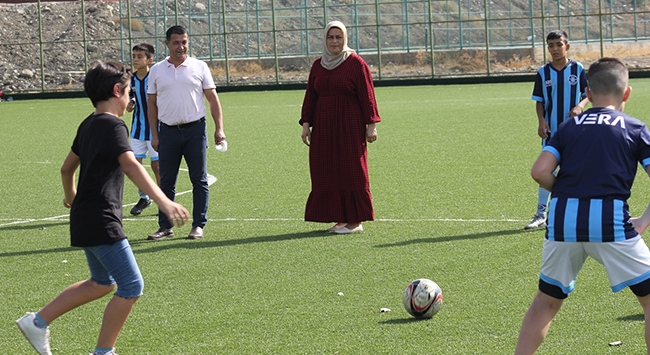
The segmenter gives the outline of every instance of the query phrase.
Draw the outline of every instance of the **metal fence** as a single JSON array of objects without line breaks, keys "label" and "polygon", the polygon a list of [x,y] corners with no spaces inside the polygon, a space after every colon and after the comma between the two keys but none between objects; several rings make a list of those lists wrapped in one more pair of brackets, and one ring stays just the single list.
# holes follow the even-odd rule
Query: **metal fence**
[{"label": "metal fence", "polygon": [[[84,72],[94,59],[118,60],[129,64],[133,45],[140,42],[155,44],[157,61],[165,57],[164,33],[169,26],[180,23],[190,30],[190,55],[208,61],[218,85],[280,84],[306,82],[311,63],[323,51],[323,26],[331,20],[340,20],[348,26],[349,44],[370,64],[376,80],[407,78],[428,78],[532,74],[546,61],[545,33],[560,27],[570,35],[572,58],[586,62],[605,56],[619,56],[633,69],[642,70],[650,68],[650,60],[645,59],[650,37],[650,15],[645,0],[575,0],[571,1],[523,0],[156,0],[125,0],[103,2],[81,1],[0,4],[0,10],[10,18],[14,14],[25,21],[0,28],[6,42],[0,45],[0,69],[17,74],[12,77],[5,74],[0,89],[11,92],[40,92],[80,90]],[[6,34],[7,27],[15,30]]]}]

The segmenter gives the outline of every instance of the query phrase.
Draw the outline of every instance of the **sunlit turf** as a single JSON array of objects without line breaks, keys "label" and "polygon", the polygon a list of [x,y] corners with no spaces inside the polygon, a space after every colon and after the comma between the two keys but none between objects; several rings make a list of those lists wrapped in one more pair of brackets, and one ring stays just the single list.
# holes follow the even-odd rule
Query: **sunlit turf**
[{"label": "sunlit turf", "polygon": [[[116,345],[119,354],[505,354],[513,352],[521,320],[537,288],[543,231],[524,232],[522,228],[535,213],[537,188],[528,173],[540,149],[531,83],[398,87],[376,88],[382,123],[378,124],[379,140],[369,146],[370,177],[377,221],[364,223],[365,233],[347,236],[324,234],[325,225],[304,222],[302,218],[310,186],[307,147],[301,142],[298,121],[304,91],[220,93],[229,148],[225,154],[209,148],[208,172],[218,179],[212,186],[206,238],[196,241],[183,239],[191,227],[176,228],[176,238],[155,242],[145,241],[146,235],[157,229],[155,206],[134,218],[127,213],[139,197],[132,183],[125,181],[125,228],[146,281],[145,294],[137,303]],[[0,272],[3,325],[0,329],[0,353],[30,355],[33,351],[12,322],[25,312],[38,310],[68,285],[89,276],[83,252],[69,246],[67,210],[63,207],[59,168],[71,145],[78,123],[94,109],[87,98],[0,102],[0,161],[2,168],[0,193]],[[576,289],[559,314],[538,354],[567,354],[570,348],[582,354],[644,353],[642,310],[629,290],[612,294],[603,267],[590,259],[578,279]],[[76,309],[54,322],[51,326],[53,354],[88,354],[95,344],[107,298]],[[401,292],[412,279],[431,278],[441,286],[446,301],[439,314],[429,321],[416,321],[402,309]],[[650,110],[650,79],[632,80],[633,93],[626,112],[647,121]],[[630,203],[633,214],[639,214],[650,200],[650,180],[640,172]],[[177,192],[192,189],[185,170],[180,172]],[[191,209],[191,192],[176,199]],[[607,343],[621,340],[623,345],[611,348]]]}]

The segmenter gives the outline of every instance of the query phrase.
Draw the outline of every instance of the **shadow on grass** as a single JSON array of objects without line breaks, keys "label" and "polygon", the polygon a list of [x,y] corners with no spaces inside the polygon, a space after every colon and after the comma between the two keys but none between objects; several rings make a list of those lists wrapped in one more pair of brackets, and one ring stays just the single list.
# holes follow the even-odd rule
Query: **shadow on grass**
[{"label": "shadow on grass", "polygon": [[[6,257],[25,256],[32,256],[40,254],[46,254],[62,252],[66,252],[76,250],[80,250],[82,249],[68,246],[66,247],[62,247],[45,249],[37,250],[31,250],[12,252],[8,252],[0,253],[0,258]],[[24,224],[18,224],[0,227],[0,231],[26,230],[45,229],[49,227],[53,227],[65,225],[70,223],[66,220],[67,221],[54,222],[31,224],[28,225]]]},{"label": "shadow on grass", "polygon": [[[223,240],[210,241],[208,240],[189,240],[182,237],[175,237],[158,241],[151,241],[142,239],[136,240],[129,238],[129,242],[135,253],[145,253],[156,252],[162,250],[182,248],[191,249],[223,247],[227,246],[274,242],[297,239],[311,238],[332,236],[332,234],[321,230],[307,232],[255,237],[241,239]],[[14,252],[0,253],[0,258],[8,257],[55,253],[83,249],[76,247],[61,247],[48,249]]]},{"label": "shadow on grass", "polygon": [[64,221],[55,222],[41,223],[37,223],[33,224],[32,222],[19,223],[3,226],[0,227],[0,231],[7,230],[7,231],[14,230],[24,230],[39,229],[43,229],[49,227],[68,225],[70,221],[66,220]]},{"label": "shadow on grass", "polygon": [[404,324],[418,322],[430,321],[432,319],[418,319],[414,318],[410,317],[412,318],[407,318],[393,319],[377,322],[380,324]]},{"label": "shadow on grass", "polygon": [[642,313],[641,313],[634,315],[630,315],[622,317],[618,317],[617,320],[620,321],[644,321],[644,314]]},{"label": "shadow on grass", "polygon": [[435,243],[451,241],[464,240],[469,240],[499,236],[530,233],[521,229],[517,229],[515,230],[506,230],[490,232],[462,235],[449,236],[433,237],[421,238],[403,241],[395,243],[387,244],[376,245],[375,248],[383,248],[404,246],[413,244],[428,243]]},{"label": "shadow on grass", "polygon": [[[156,252],[162,250],[182,248],[191,249],[208,248],[221,247],[259,243],[264,243],[298,239],[324,237],[331,236],[333,234],[320,230],[306,232],[254,237],[241,239],[219,240],[188,240],[183,236],[166,239],[158,241],[140,240],[135,240],[129,239],[130,244],[133,246],[135,253],[145,253]],[[148,248],[145,246],[151,246]]]},{"label": "shadow on grass", "polygon": [[10,252],[0,253],[0,258],[6,257],[25,256],[32,256],[42,254],[48,254],[62,252],[66,252],[78,250],[78,251],[82,251],[82,248],[73,247],[67,246],[69,247],[49,248],[50,249],[35,250],[30,250],[15,252]]}]

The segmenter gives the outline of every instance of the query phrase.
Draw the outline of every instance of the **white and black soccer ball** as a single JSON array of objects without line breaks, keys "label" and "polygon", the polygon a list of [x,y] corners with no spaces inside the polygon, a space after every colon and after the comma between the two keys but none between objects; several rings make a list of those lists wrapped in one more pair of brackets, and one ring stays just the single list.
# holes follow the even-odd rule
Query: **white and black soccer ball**
[{"label": "white and black soccer ball", "polygon": [[434,281],[424,278],[411,281],[404,291],[403,296],[403,303],[406,311],[414,317],[420,319],[427,319],[432,317],[439,312],[443,304],[443,297],[441,289]]}]

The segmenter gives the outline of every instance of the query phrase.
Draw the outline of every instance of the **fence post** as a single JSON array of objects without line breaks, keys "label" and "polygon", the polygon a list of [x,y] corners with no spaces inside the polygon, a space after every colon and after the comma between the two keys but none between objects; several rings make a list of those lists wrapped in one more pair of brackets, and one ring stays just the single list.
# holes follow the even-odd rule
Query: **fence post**
[{"label": "fence post", "polygon": [[[131,13],[130,9],[131,7],[130,0],[126,0],[127,6],[127,10],[128,32],[128,47],[127,45],[128,50],[127,53],[131,55],[130,50],[133,46],[132,33],[132,28]],[[124,58],[124,55],[123,40],[120,40],[121,50],[122,56],[120,57]],[[121,15],[122,8],[120,5],[120,13]],[[127,58],[130,58],[130,55],[127,55]],[[124,26],[120,26],[121,29]]]},{"label": "fence post", "polygon": [[227,34],[226,17],[225,4],[225,0],[221,0],[221,9],[223,28],[222,26],[223,32],[223,41],[224,51],[223,56],[224,54],[224,60],[226,76],[226,85],[230,85],[231,83],[229,63],[228,47],[227,42]]},{"label": "fence post", "polygon": [[600,43],[600,56],[602,57],[604,56],[603,33],[603,26],[602,15],[603,17],[602,8],[602,0],[598,1],[599,10],[598,14],[599,22],[599,33],[600,39],[599,37]]},{"label": "fence post", "polygon": [[271,0],[271,11],[272,17],[273,35],[273,39],[275,66],[275,83],[279,85],[279,69],[278,67],[279,63],[278,59],[277,36],[276,18],[275,7],[275,0]]},{"label": "fence post", "polygon": [[431,75],[432,79],[435,77],[434,56],[434,39],[433,34],[432,11],[432,5],[431,1],[433,0],[428,0],[428,38],[430,50]]},{"label": "fence post", "polygon": [[488,19],[489,21],[489,12],[488,7],[489,5],[488,0],[484,0],[484,17],[485,39],[486,60],[486,64],[487,76],[490,76],[490,45],[489,24]]},{"label": "fence post", "polygon": [[[43,92],[45,91],[44,72],[44,64],[43,41],[42,17],[41,12],[41,2],[42,1],[38,0],[37,5],[38,20],[38,24],[39,32],[38,30],[39,41],[40,63],[40,79],[41,91]],[[84,48],[85,46],[85,40],[84,42]],[[82,16],[83,19],[83,13]]]},{"label": "fence post", "polygon": [[380,81],[382,77],[382,71],[381,48],[381,30],[380,23],[381,25],[380,17],[380,13],[379,0],[374,0],[375,6],[376,15],[375,13],[376,20],[376,25],[375,27],[377,35],[377,53],[378,73],[378,77]]},{"label": "fence post", "polygon": [[[86,32],[86,28],[85,23],[86,25],[85,12],[86,14],[85,7],[85,0],[81,0],[81,16],[83,25],[82,28],[83,49],[84,51],[84,72],[87,72],[89,68],[88,57],[87,39]],[[39,9],[39,13],[40,15],[40,11]]]}]

